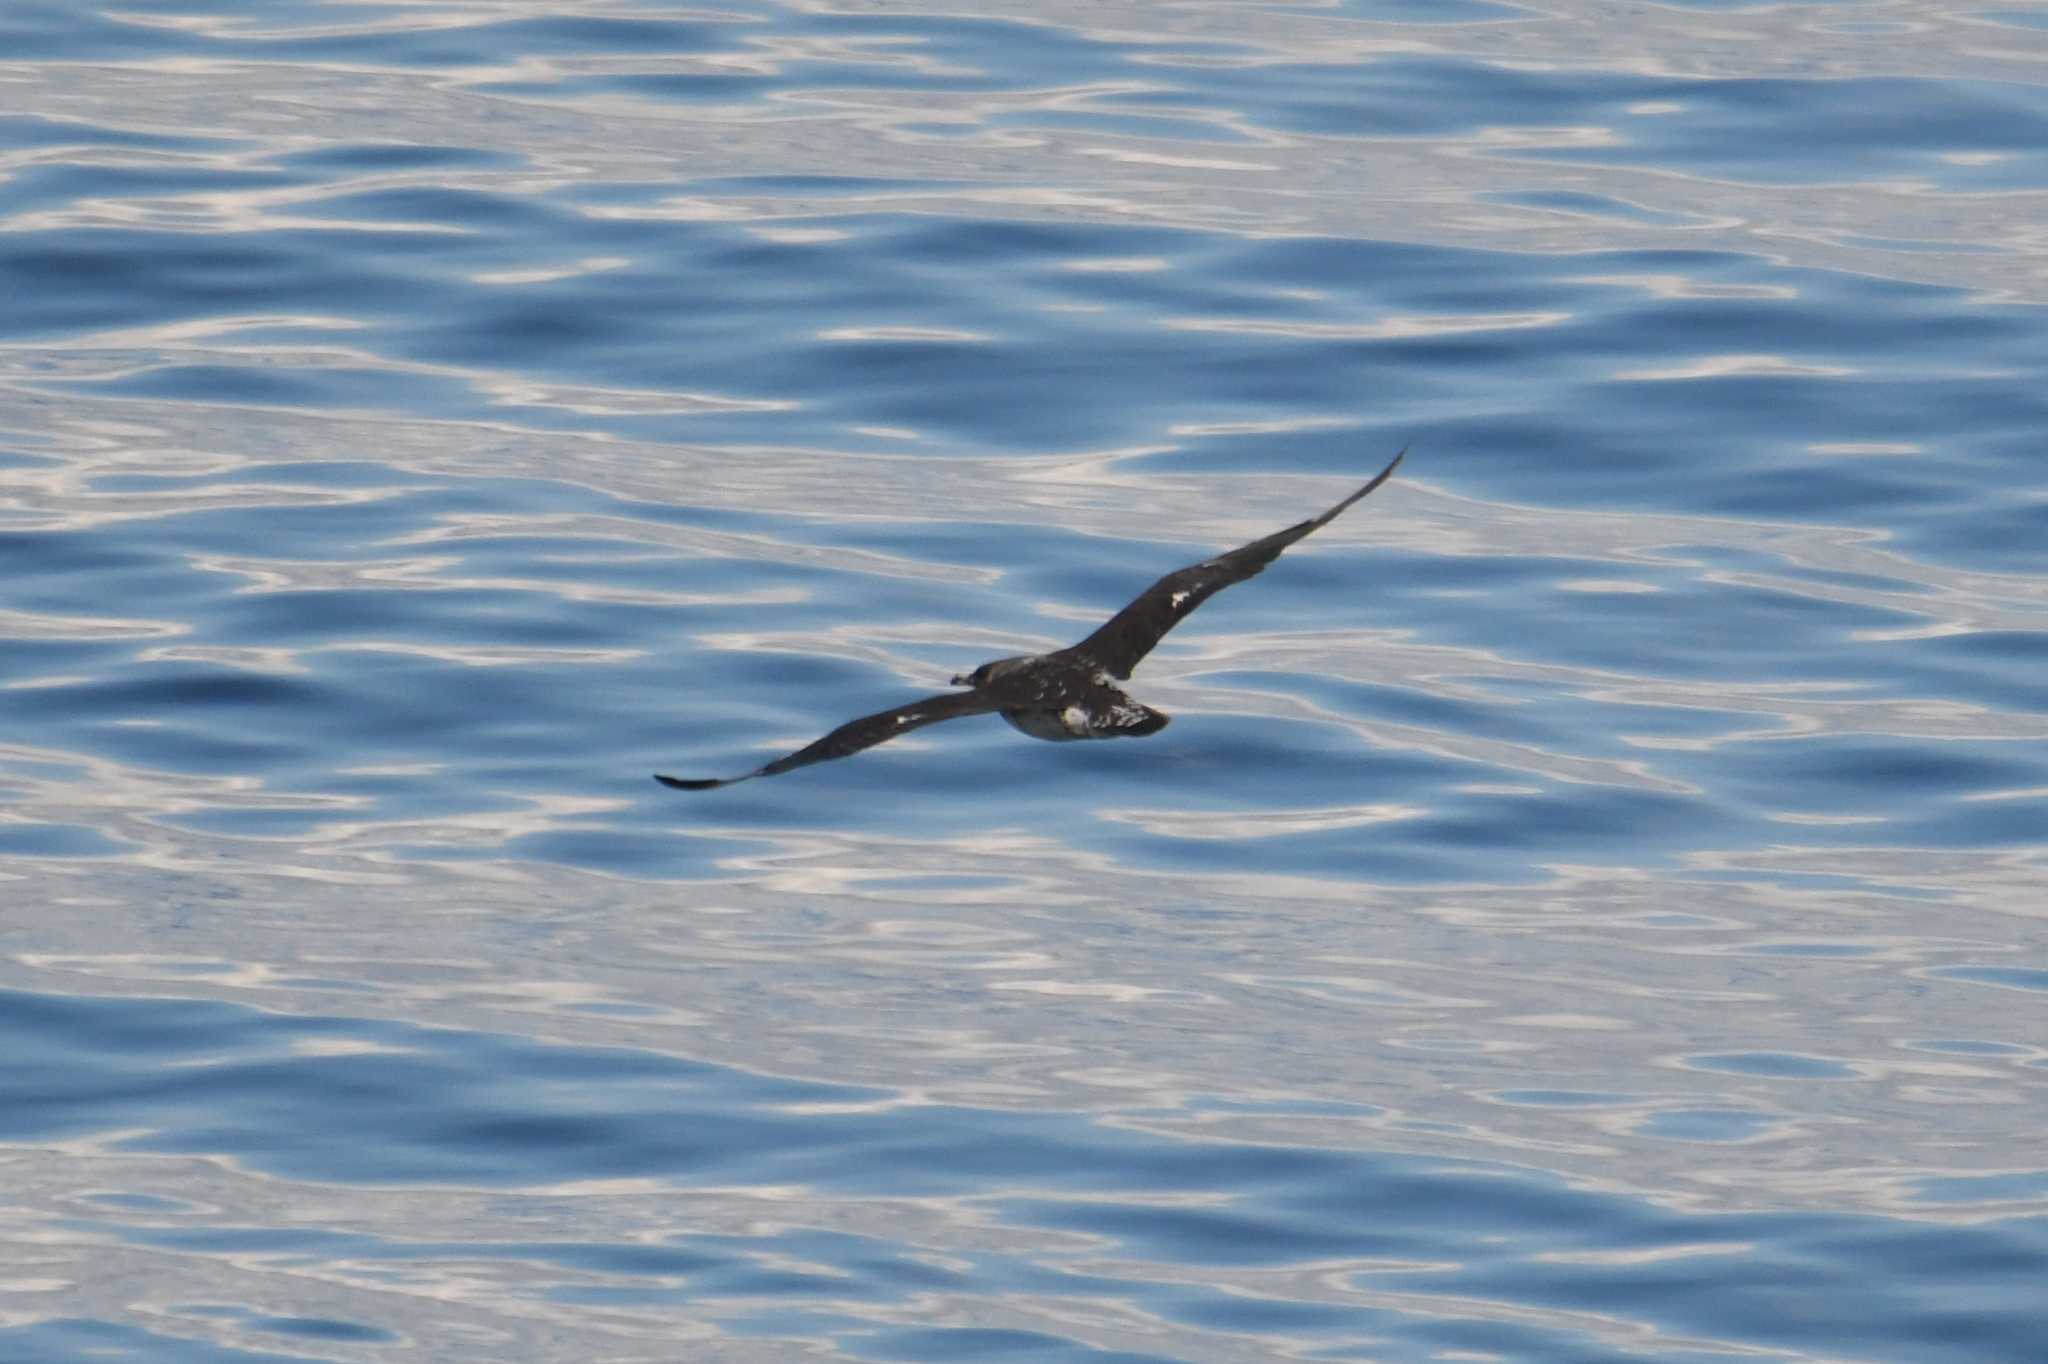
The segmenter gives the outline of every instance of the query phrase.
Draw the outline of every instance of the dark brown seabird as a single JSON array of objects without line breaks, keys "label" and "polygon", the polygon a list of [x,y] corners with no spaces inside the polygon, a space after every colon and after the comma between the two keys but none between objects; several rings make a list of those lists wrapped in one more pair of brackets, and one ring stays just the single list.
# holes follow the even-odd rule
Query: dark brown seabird
[{"label": "dark brown seabird", "polygon": [[802,749],[736,777],[689,780],[657,774],[656,781],[679,790],[705,790],[845,757],[929,724],[994,711],[1025,735],[1053,741],[1147,736],[1167,726],[1170,717],[1133,699],[1114,683],[1126,679],[1163,636],[1216,592],[1257,575],[1287,548],[1329,522],[1384,483],[1405,457],[1405,447],[1376,477],[1326,512],[1239,548],[1163,576],[1087,638],[1057,652],[992,660],[951,681],[969,690],[937,695],[848,722]]}]

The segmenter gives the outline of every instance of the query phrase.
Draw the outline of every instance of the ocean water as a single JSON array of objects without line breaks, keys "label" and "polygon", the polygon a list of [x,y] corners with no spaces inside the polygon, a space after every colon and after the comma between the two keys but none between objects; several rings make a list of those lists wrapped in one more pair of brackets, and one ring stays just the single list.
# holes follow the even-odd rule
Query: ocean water
[{"label": "ocean water", "polygon": [[[2031,1364],[2048,1356],[2048,10],[1938,3],[901,3],[147,0],[111,7],[0,5],[0,1282],[0,1364],[84,1361],[1461,1361]],[[1323,511],[1407,447],[1393,481],[1167,635],[1128,685],[1174,722],[1146,740],[1049,745],[977,716],[765,781],[688,794],[650,780],[739,773],[993,658],[1075,641],[1163,573]]]}]

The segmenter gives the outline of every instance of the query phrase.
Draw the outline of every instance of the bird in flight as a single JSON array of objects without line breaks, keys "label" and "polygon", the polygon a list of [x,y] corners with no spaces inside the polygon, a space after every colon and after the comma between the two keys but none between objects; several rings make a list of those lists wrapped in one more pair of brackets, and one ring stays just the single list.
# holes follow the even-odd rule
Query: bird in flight
[{"label": "bird in flight", "polygon": [[1170,717],[1133,699],[1114,683],[1125,678],[1169,631],[1216,592],[1257,575],[1287,548],[1328,523],[1383,484],[1405,457],[1405,447],[1375,478],[1324,513],[1245,545],[1165,575],[1083,641],[1052,653],[997,659],[950,680],[966,690],[940,694],[850,721],[802,749],[732,778],[687,779],[657,774],[656,781],[679,790],[707,790],[849,756],[919,728],[946,720],[995,712],[1027,736],[1054,741],[1147,736],[1167,726]]}]

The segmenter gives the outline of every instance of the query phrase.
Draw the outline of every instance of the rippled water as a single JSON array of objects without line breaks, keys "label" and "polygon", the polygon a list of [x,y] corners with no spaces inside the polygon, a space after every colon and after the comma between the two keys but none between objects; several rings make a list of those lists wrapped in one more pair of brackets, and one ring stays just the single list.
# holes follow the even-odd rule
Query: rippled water
[{"label": "rippled water", "polygon": [[[2039,9],[1903,4],[920,4],[144,3],[0,8],[0,1065],[0,1360],[1078,1360],[2035,1361],[2048,1335],[2048,398],[2048,25]],[[1167,637],[1130,684],[1175,722],[1143,742],[1043,745],[983,716],[731,791],[675,793],[648,776],[736,773],[994,657],[1072,642],[1163,572],[1323,510],[1407,445],[1396,480]]]}]

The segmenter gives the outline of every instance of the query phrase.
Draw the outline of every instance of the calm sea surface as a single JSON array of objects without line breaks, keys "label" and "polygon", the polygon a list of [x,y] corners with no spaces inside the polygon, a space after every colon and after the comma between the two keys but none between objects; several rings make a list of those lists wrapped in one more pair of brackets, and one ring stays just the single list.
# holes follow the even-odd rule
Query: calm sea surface
[{"label": "calm sea surface", "polygon": [[[396,0],[7,0],[0,18],[0,1362],[721,1361],[2039,1364],[2048,1348],[2048,10],[2034,4],[1341,2]],[[1407,446],[1394,481],[1165,639],[1130,685],[1174,724],[1142,742],[1048,745],[984,716],[733,790],[683,794],[649,779],[738,773],[992,658],[1072,642],[1162,573],[1328,508]]]}]

